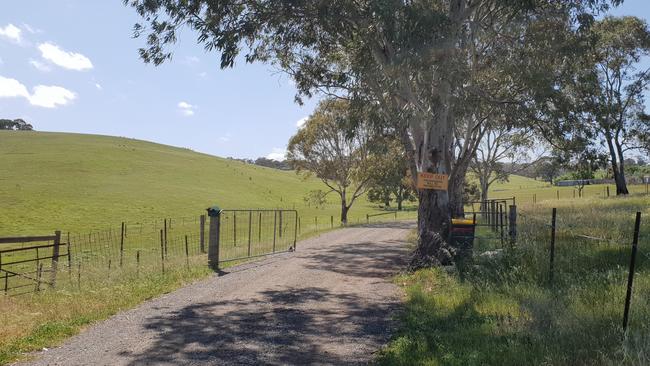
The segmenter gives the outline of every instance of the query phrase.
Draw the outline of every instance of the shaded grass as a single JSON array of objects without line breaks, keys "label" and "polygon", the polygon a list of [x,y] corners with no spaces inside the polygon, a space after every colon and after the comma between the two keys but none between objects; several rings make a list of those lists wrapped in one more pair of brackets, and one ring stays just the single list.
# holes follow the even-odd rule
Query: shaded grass
[{"label": "shaded grass", "polygon": [[[530,216],[525,223],[520,222],[520,236],[517,248],[507,250],[502,258],[492,261],[477,259],[474,264],[452,274],[440,269],[428,269],[398,277],[397,281],[406,291],[406,306],[399,332],[379,357],[379,363],[387,365],[645,365],[650,357],[650,277],[648,270],[650,259],[644,255],[638,259],[629,333],[623,336],[622,319],[634,212],[641,209],[648,219],[650,200],[641,196],[614,200],[592,200],[563,203],[558,212],[562,229],[558,235],[554,282],[549,284],[548,240],[550,231],[545,224],[550,221],[550,204],[527,208],[523,214]],[[649,227],[646,220],[642,230],[641,251],[650,254]],[[575,236],[583,233],[592,235],[607,234],[613,239],[605,243]],[[484,250],[479,242],[477,251]]]},{"label": "shaded grass", "polygon": [[145,262],[137,269],[133,266],[129,266],[108,275],[105,268],[86,268],[82,273],[83,277],[79,287],[76,270],[69,277],[63,270],[60,274],[60,281],[55,289],[46,289],[40,292],[16,297],[0,297],[0,329],[0,364],[11,362],[29,352],[58,344],[66,338],[77,333],[86,326],[134,306],[144,301],[174,290],[213,273],[204,264],[206,259],[202,256],[191,257],[188,267],[184,259],[171,259],[166,264],[166,272],[162,273],[157,263]]}]

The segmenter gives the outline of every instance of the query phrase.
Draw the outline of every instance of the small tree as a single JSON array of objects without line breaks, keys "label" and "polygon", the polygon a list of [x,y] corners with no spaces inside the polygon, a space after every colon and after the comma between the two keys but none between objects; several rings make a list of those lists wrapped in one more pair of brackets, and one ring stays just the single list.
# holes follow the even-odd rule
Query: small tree
[{"label": "small tree", "polygon": [[287,160],[298,172],[307,175],[313,174],[321,180],[332,192],[336,192],[339,196],[341,201],[341,224],[347,224],[347,216],[349,210],[357,198],[364,194],[370,180],[370,167],[372,158],[370,152],[370,134],[368,130],[368,124],[363,121],[356,121],[351,115],[348,102],[341,100],[326,100],[321,103],[299,131],[290,140],[288,146]]},{"label": "small tree", "polygon": [[508,180],[511,170],[506,169],[504,161],[508,160],[511,164],[516,163],[520,169],[526,166],[521,164],[529,158],[527,152],[532,146],[532,138],[530,133],[524,130],[511,129],[504,125],[489,128],[478,146],[470,164],[470,169],[478,178],[482,201],[488,200],[489,187],[495,182],[504,182]]},{"label": "small tree", "polygon": [[387,139],[381,145],[381,151],[377,152],[371,181],[369,182],[368,197],[369,201],[384,204],[387,208],[394,199],[397,206],[397,210],[402,210],[403,201],[415,201],[415,193],[409,171],[409,161],[399,141],[392,139]]}]

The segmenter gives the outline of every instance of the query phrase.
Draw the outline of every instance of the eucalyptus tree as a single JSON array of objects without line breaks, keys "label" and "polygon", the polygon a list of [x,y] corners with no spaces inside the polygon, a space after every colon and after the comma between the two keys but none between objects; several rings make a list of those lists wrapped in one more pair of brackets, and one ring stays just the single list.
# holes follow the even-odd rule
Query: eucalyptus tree
[{"label": "eucalyptus tree", "polygon": [[481,197],[481,201],[489,200],[488,194],[490,186],[496,182],[503,182],[507,181],[512,170],[508,169],[507,165],[513,166],[516,165],[520,170],[531,164],[529,154],[533,147],[533,137],[530,130],[511,128],[504,124],[498,124],[495,126],[490,126],[486,128],[486,133],[477,148],[470,165],[470,169],[478,179]]},{"label": "eucalyptus tree", "polygon": [[[465,174],[453,170],[453,136],[456,123],[454,94],[466,86],[468,68],[467,49],[470,31],[483,32],[488,37],[501,37],[510,23],[534,21],[541,14],[548,12],[578,13],[607,6],[606,0],[568,0],[560,2],[553,0],[413,0],[202,0],[186,1],[164,0],[124,0],[142,16],[147,26],[138,24],[134,28],[135,36],[146,35],[147,46],[139,51],[143,61],[159,64],[169,59],[171,54],[167,46],[175,42],[179,28],[187,27],[198,34],[197,40],[209,51],[219,51],[221,67],[232,67],[241,52],[246,62],[262,61],[274,64],[292,76],[298,89],[297,101],[318,91],[356,95],[360,89],[383,111],[403,142],[413,172],[428,172],[450,175],[450,187]],[[437,190],[420,190],[418,216],[419,239],[415,257],[417,262],[424,264],[451,262],[452,256],[445,240],[450,226],[449,192]],[[514,37],[515,42],[525,43],[525,39]]]},{"label": "eucalyptus tree", "polygon": [[641,59],[650,55],[650,30],[644,20],[632,16],[620,18],[607,17],[593,24],[589,33],[593,41],[590,52],[585,55],[586,71],[582,76],[579,90],[576,94],[585,105],[584,109],[587,113],[585,127],[592,129],[592,133],[604,146],[608,152],[616,187],[616,195],[629,194],[625,177],[625,153],[631,150],[643,149],[650,135],[650,124],[645,112],[644,95],[650,83],[650,68],[639,68]]},{"label": "eucalyptus tree", "polygon": [[402,210],[404,201],[415,202],[415,191],[410,174],[408,161],[403,148],[398,139],[385,137],[377,139],[376,145],[377,145],[375,154],[378,155],[371,175],[370,186],[367,193],[369,202],[382,203],[387,207],[390,207],[390,202],[395,201],[397,210]]},{"label": "eucalyptus tree", "polygon": [[355,117],[351,113],[348,101],[326,99],[320,103],[316,110],[307,120],[302,128],[290,139],[287,149],[287,159],[291,166],[299,172],[308,176],[313,174],[323,182],[331,191],[339,195],[341,207],[340,219],[342,224],[347,224],[348,212],[356,200],[366,192],[372,177],[373,166],[375,158],[372,152],[373,137],[372,128],[367,122],[352,123]]}]

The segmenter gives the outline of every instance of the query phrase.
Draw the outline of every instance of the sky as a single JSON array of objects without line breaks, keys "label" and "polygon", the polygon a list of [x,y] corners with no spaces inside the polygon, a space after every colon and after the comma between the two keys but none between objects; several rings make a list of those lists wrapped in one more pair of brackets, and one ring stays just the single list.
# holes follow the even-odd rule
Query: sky
[{"label": "sky", "polygon": [[[175,46],[173,60],[157,67],[142,63],[137,51],[145,41],[131,38],[133,25],[140,20],[134,10],[123,5],[121,0],[30,0],[12,1],[4,0],[0,8],[0,118],[21,118],[33,124],[36,130],[98,134],[128,137],[188,148],[217,156],[247,158],[267,157],[282,159],[288,140],[315,108],[319,98],[307,100],[302,107],[294,102],[295,88],[290,80],[269,65],[238,62],[233,69],[220,70],[218,54],[205,52],[191,32],[184,32]],[[650,20],[650,2],[646,0],[628,0],[612,11],[612,15],[633,15]]]}]

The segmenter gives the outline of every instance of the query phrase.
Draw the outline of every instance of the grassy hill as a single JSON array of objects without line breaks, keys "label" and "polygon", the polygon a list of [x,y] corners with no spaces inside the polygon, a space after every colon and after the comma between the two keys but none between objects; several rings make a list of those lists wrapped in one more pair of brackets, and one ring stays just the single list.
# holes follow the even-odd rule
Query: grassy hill
[{"label": "grassy hill", "polygon": [[[323,189],[322,183],[316,179],[304,179],[292,172],[280,171],[199,153],[186,149],[126,138],[78,134],[16,131],[0,131],[0,201],[2,205],[0,212],[0,235],[39,234],[57,229],[75,232],[114,226],[122,221],[138,222],[166,217],[195,217],[205,212],[205,208],[216,204],[223,208],[296,208],[303,217],[320,216],[323,223],[333,214],[336,219],[340,205],[332,194],[328,205],[319,209],[307,206],[303,199],[310,190]],[[351,213],[352,220],[357,220],[376,208],[362,200],[355,203]]]}]

